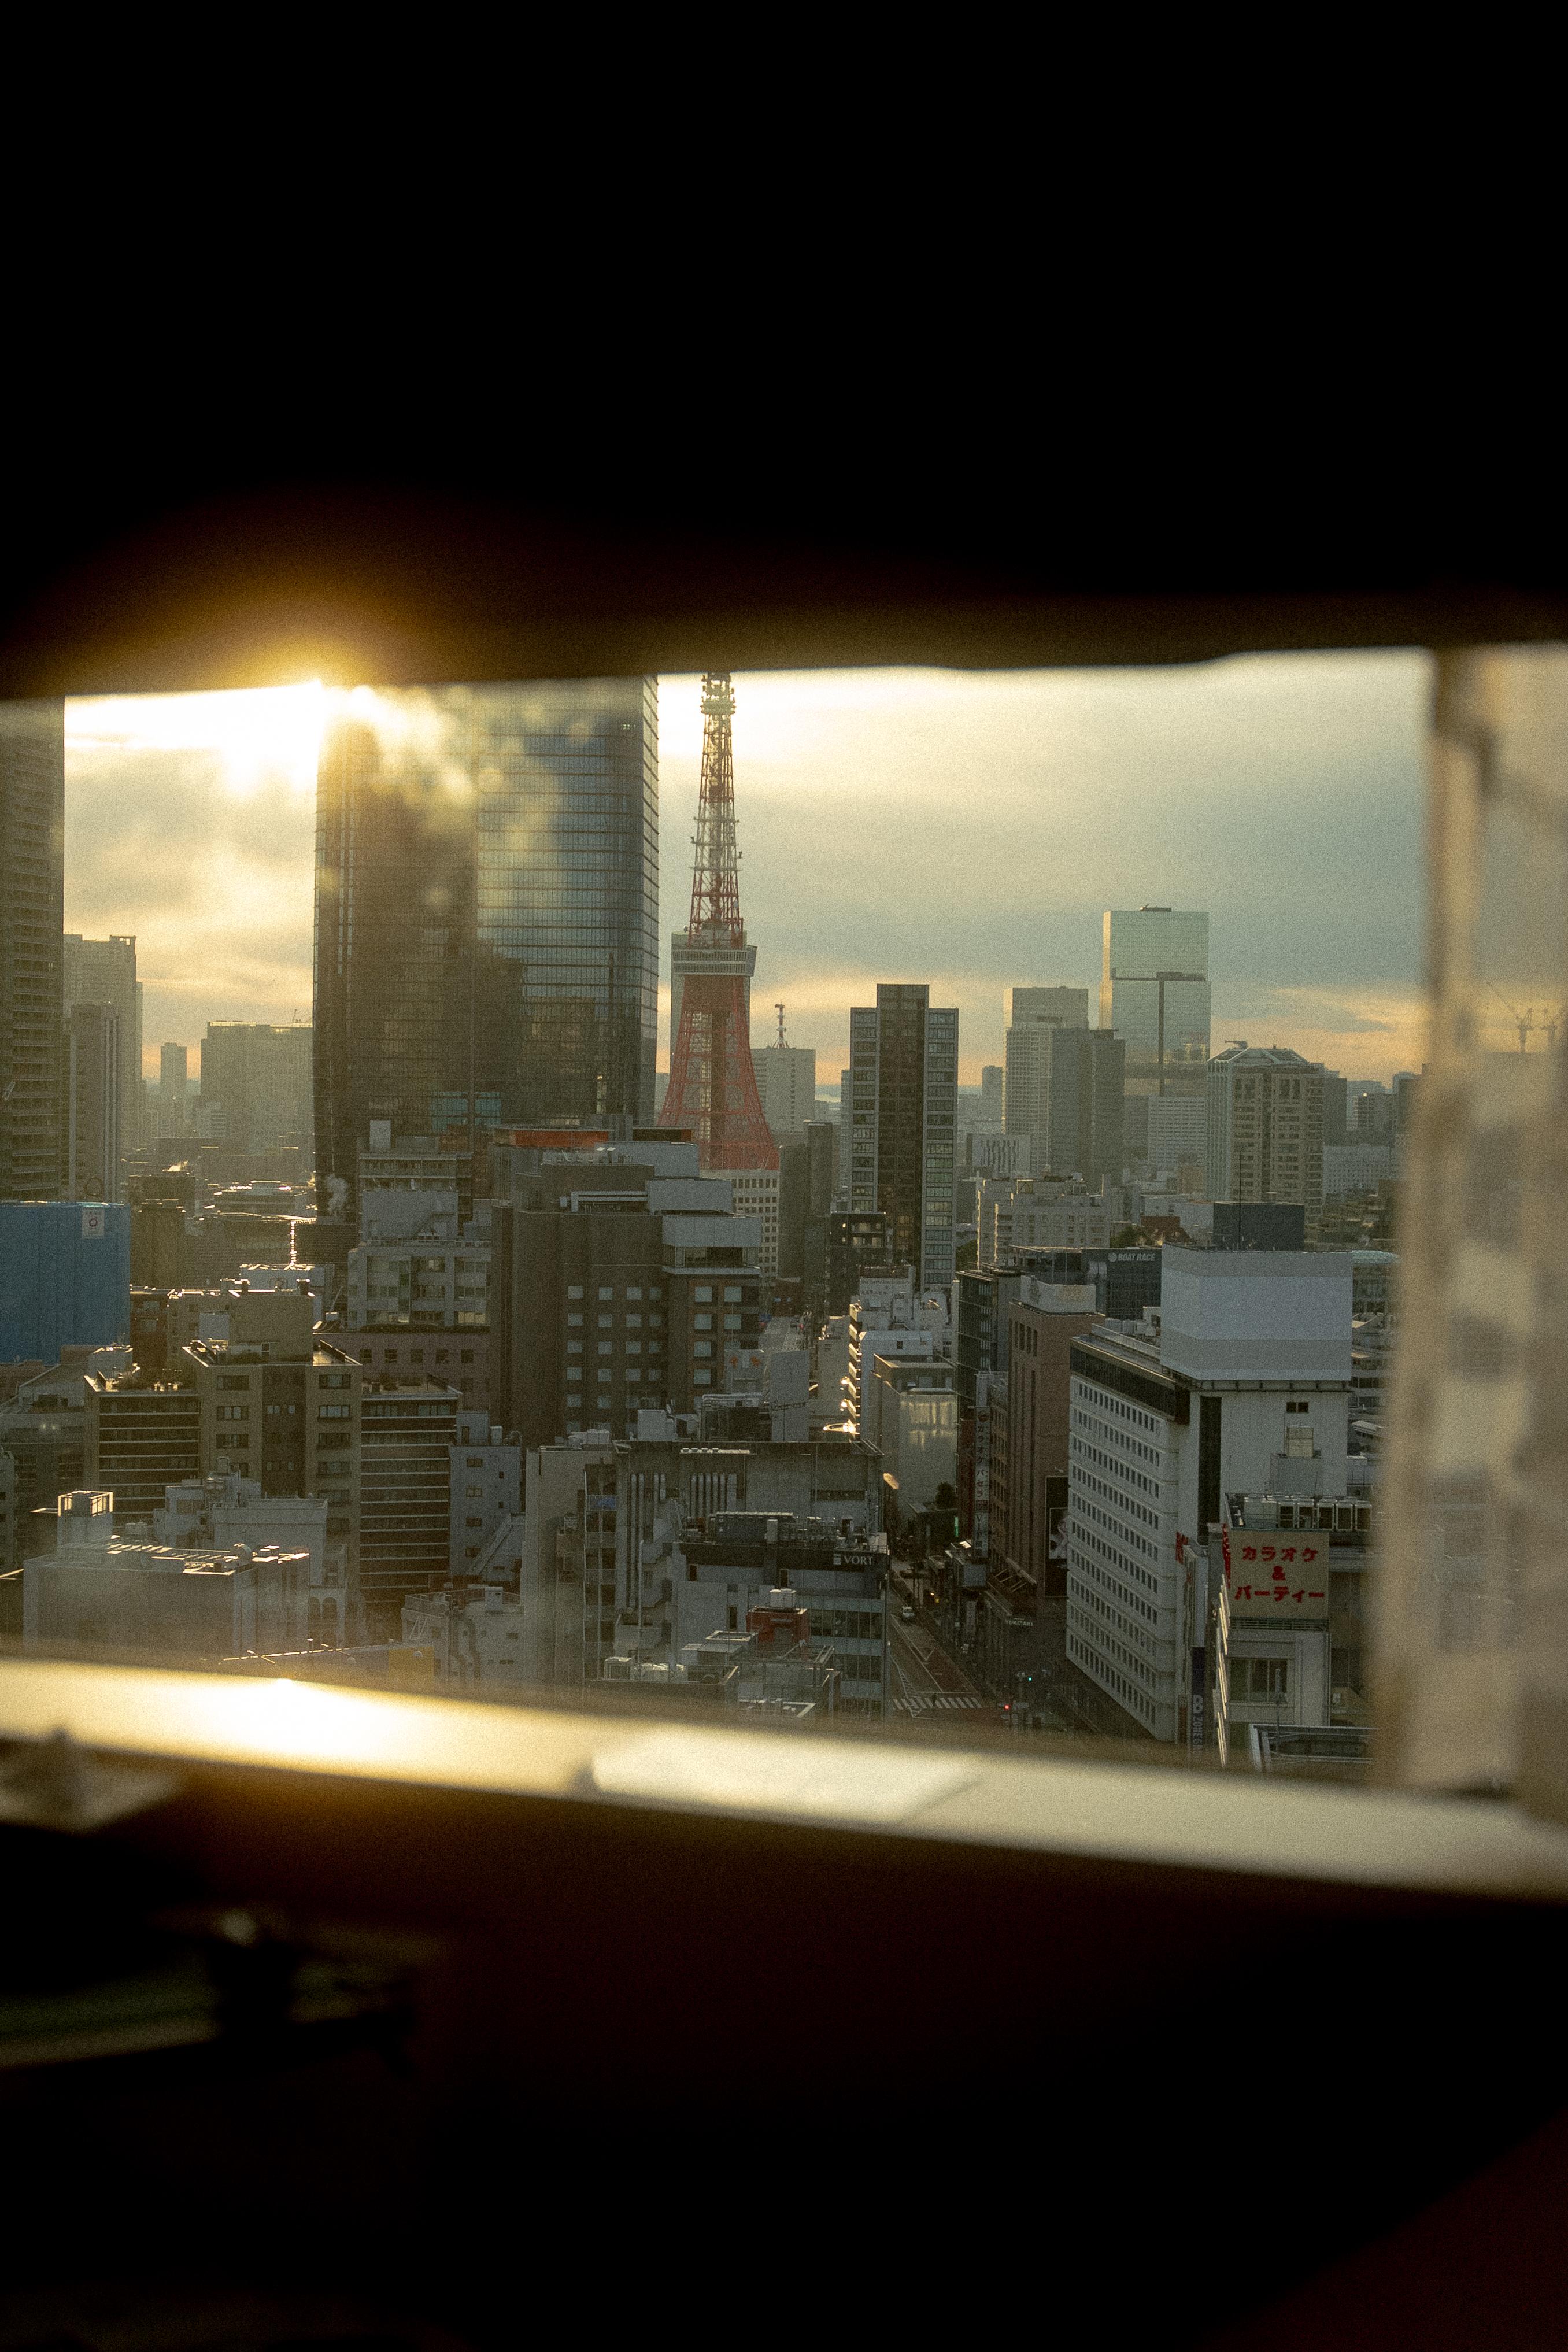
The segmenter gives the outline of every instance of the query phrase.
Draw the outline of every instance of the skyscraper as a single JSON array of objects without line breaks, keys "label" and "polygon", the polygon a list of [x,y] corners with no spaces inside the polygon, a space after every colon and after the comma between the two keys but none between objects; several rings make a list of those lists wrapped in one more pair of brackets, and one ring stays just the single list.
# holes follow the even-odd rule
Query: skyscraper
[{"label": "skyscraper", "polygon": [[1052,1037],[1063,1028],[1088,1031],[1088,989],[1065,986],[1014,987],[1010,1020],[1005,1037],[1005,1126],[1008,1136],[1030,1139],[1029,1173],[1040,1173],[1051,1165],[1049,1097]]},{"label": "skyscraper", "polygon": [[1106,910],[1103,919],[1103,953],[1099,1025],[1113,1030],[1126,1040],[1126,1089],[1130,1096],[1203,1094],[1210,1045],[1211,1001],[1208,970],[1208,914],[1146,905],[1139,910]]},{"label": "skyscraper", "polygon": [[1123,1039],[1110,1030],[1064,1026],[1051,1036],[1047,1077],[1045,1156],[1042,1163],[1056,1177],[1081,1176],[1089,1190],[1098,1190],[1104,1181],[1120,1184],[1123,1173],[1125,1048]]},{"label": "skyscraper", "polygon": [[39,701],[0,705],[0,1200],[54,1200],[61,1188],[64,703]]},{"label": "skyscraper", "polygon": [[72,1201],[115,1202],[124,1199],[121,1169],[123,1133],[121,1093],[122,1057],[118,1010],[113,1003],[79,1001],[67,1009],[64,1037],[65,1074],[63,1192]]},{"label": "skyscraper", "polygon": [[1297,1204],[1315,1217],[1322,1205],[1322,1069],[1287,1047],[1250,1047],[1242,1042],[1217,1055],[1208,1066],[1207,1187],[1215,1202],[1269,1202]]},{"label": "skyscraper", "polygon": [[357,1155],[374,1117],[409,1135],[470,1123],[530,1126],[651,1122],[657,1019],[658,775],[656,680],[637,678],[353,693],[324,739],[319,778],[316,894],[315,1139],[318,1173],[353,1191]]},{"label": "skyscraper", "polygon": [[816,1116],[815,1048],[790,1046],[782,1040],[754,1052],[753,1060],[765,1119],[775,1142],[795,1135]]},{"label": "skyscraper", "polygon": [[166,1043],[161,1047],[159,1088],[155,1118],[157,1138],[163,1139],[184,1137],[189,1127],[188,1053],[183,1043]]},{"label": "skyscraper", "polygon": [[202,1046],[201,1098],[204,1108],[223,1110],[222,1137],[228,1149],[241,1153],[274,1150],[285,1139],[308,1138],[311,1128],[312,1033],[309,1024],[209,1023]]},{"label": "skyscraper", "polygon": [[[63,1013],[68,1016],[77,1004],[110,1004],[117,1014],[118,1049],[118,1153],[123,1155],[141,1145],[142,1121],[142,990],[137,977],[136,941],[133,935],[113,935],[104,940],[91,940],[78,934],[65,934],[63,943]],[[117,1192],[99,1196],[111,1199],[121,1197]]]},{"label": "skyscraper", "polygon": [[950,1286],[954,1267],[953,1202],[959,1014],[956,1008],[931,1008],[927,984],[879,984],[875,1007],[852,1009],[849,1168],[850,1212],[882,1211],[889,1220],[889,1245],[894,1261],[910,1265],[921,1290]]}]

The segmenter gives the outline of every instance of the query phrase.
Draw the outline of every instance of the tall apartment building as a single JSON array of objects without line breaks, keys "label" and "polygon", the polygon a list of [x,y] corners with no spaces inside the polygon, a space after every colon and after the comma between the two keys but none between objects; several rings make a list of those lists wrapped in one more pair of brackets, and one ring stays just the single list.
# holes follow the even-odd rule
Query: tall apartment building
[{"label": "tall apartment building", "polygon": [[1039,1173],[1051,1167],[1049,1103],[1052,1039],[1062,1029],[1088,1030],[1089,991],[1068,986],[1029,986],[1012,989],[1010,1019],[1005,1034],[1005,1125],[1008,1136],[1031,1138],[1031,1162],[1025,1173]]},{"label": "tall apartment building", "polygon": [[1171,1095],[1148,1098],[1145,1159],[1158,1171],[1175,1172],[1194,1167],[1206,1171],[1207,1140],[1207,1092],[1200,1097]]},{"label": "tall apartment building", "polygon": [[847,1316],[866,1265],[885,1264],[888,1256],[888,1220],[881,1212],[833,1212],[806,1224],[805,1258],[805,1296],[808,1322],[816,1329],[830,1318]]},{"label": "tall apartment building", "polygon": [[1138,910],[1107,910],[1103,915],[1100,1024],[1126,1040],[1126,1089],[1131,1097],[1203,1094],[1210,1045],[1209,918],[1207,913],[1147,905]]},{"label": "tall apartment building", "polygon": [[122,1524],[129,1520],[150,1522],[163,1505],[166,1488],[203,1474],[201,1402],[186,1366],[163,1371],[144,1371],[136,1366],[116,1373],[87,1372],[84,1382],[86,1412],[84,1475],[88,1486],[112,1494],[112,1510]]},{"label": "tall apartment building", "polygon": [[1075,1028],[1058,1029],[1050,1037],[1046,1115],[1046,1163],[1058,1178],[1079,1177],[1091,1192],[1121,1181],[1125,1155],[1125,1043],[1112,1030]]},{"label": "tall apartment building", "polygon": [[398,1639],[404,1602],[446,1583],[450,1573],[452,1459],[463,1403],[458,1391],[437,1381],[370,1381],[360,1394],[360,1454],[358,1492],[357,1590],[368,1637],[381,1640]]},{"label": "tall apartment building", "polygon": [[954,1271],[954,1160],[957,1104],[958,1011],[931,1007],[927,984],[879,984],[875,1007],[852,1009],[849,1105],[849,1208],[856,1212],[881,1210],[889,1219],[892,1256],[913,1268],[921,1289],[946,1288]]},{"label": "tall apartment building", "polygon": [[771,1281],[780,1273],[779,1257],[781,1192],[781,1169],[766,1170],[738,1170],[727,1171],[731,1189],[733,1213],[756,1219],[759,1228],[758,1272]]},{"label": "tall apartment building", "polygon": [[78,1001],[66,1012],[63,1038],[63,1195],[71,1202],[119,1202],[123,1200],[122,1155],[125,1147],[121,1094],[122,1074],[119,1015],[114,1003]]},{"label": "tall apartment building", "polygon": [[815,1049],[776,1043],[753,1051],[752,1059],[766,1123],[776,1142],[796,1134],[803,1126],[816,1118],[816,1058]]},{"label": "tall apartment building", "polygon": [[62,1159],[60,1041],[63,1010],[64,705],[39,701],[0,704],[0,1201],[52,1201],[58,1196]]},{"label": "tall apartment building", "polygon": [[1298,1204],[1310,1216],[1321,1212],[1323,1195],[1322,1070],[1289,1047],[1252,1047],[1240,1042],[1215,1057],[1208,1067],[1206,1159],[1208,1197],[1216,1202],[1268,1202]]},{"label": "tall apartment building", "polygon": [[142,1142],[144,1088],[142,1079],[142,986],[137,977],[135,936],[113,935],[105,940],[91,940],[78,934],[63,935],[62,1014],[68,1021],[74,1006],[112,1004],[117,1019],[119,1129],[118,1150],[121,1154],[135,1150]]},{"label": "tall apartment building", "polygon": [[270,1150],[284,1141],[310,1138],[312,1122],[312,1029],[309,1024],[275,1024],[259,1023],[209,1023],[202,1046],[201,1104],[210,1113],[222,1109],[222,1139],[230,1151],[246,1153]]},{"label": "tall apartment building", "polygon": [[527,1128],[651,1121],[657,1032],[658,755],[656,680],[633,678],[384,691],[354,699],[323,741],[319,781],[316,890],[315,1159],[322,1184],[336,1177],[352,1194],[371,1118],[386,1119],[396,1135],[437,1134],[466,1119]]},{"label": "tall apartment building", "polygon": [[[494,1418],[534,1447],[599,1426],[625,1435],[642,1409],[689,1412],[701,1392],[751,1386],[760,1323],[761,1222],[733,1210],[732,1177],[699,1175],[695,1143],[640,1139],[598,1156],[545,1155],[540,1169],[513,1174],[511,1198],[493,1210]],[[731,1361],[744,1364],[746,1378],[731,1379]]]},{"label": "tall apartment building", "polygon": [[982,1121],[988,1125],[1002,1127],[1005,1118],[1005,1066],[987,1065],[982,1067],[979,1111]]},{"label": "tall apartment building", "polygon": [[1185,1736],[1194,1669],[1182,1557],[1187,1543],[1205,1546],[1231,1494],[1342,1496],[1346,1488],[1346,1436],[1352,1379],[1352,1265],[1349,1255],[1164,1249],[1158,1334],[1095,1329],[1071,1344],[1067,1653],[1070,1661],[1133,1724],[1162,1742]]}]

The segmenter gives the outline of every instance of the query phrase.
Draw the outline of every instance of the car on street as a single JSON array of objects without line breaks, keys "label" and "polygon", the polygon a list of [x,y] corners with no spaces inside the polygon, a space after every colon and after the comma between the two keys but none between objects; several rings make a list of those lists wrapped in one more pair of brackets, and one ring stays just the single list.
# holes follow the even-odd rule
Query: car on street
[{"label": "car on street", "polygon": [[900,1606],[899,1613],[900,1622],[907,1623],[912,1623],[916,1622],[916,1611],[910,1603],[906,1602]]}]

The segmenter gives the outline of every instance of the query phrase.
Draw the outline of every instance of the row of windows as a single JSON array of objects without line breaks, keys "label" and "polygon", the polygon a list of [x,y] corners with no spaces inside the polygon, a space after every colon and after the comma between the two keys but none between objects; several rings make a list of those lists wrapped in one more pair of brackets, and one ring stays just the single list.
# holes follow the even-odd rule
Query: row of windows
[{"label": "row of windows", "polygon": [[[426,1350],[422,1348],[411,1348],[408,1352],[409,1365],[424,1365],[426,1359]],[[384,1350],[382,1360],[387,1366],[399,1364],[400,1351],[396,1347]],[[449,1361],[449,1349],[437,1349],[433,1351],[433,1360],[439,1365]],[[459,1350],[459,1360],[466,1365],[474,1362],[474,1351],[471,1348]],[[370,1365],[373,1361],[373,1352],[369,1349],[361,1349],[359,1360],[362,1364]]]},{"label": "row of windows", "polygon": [[[633,1286],[625,1288],[620,1295],[626,1302],[641,1302],[645,1294],[642,1286]],[[596,1296],[599,1302],[613,1302],[617,1295],[613,1285],[597,1287]],[[566,1294],[569,1300],[582,1300],[584,1297],[584,1286],[568,1285]],[[660,1300],[663,1295],[661,1286],[649,1285],[646,1294],[649,1300]]]},{"label": "row of windows", "polygon": [[[644,1343],[639,1340],[627,1340],[623,1343],[623,1353],[629,1357],[642,1354]],[[580,1339],[569,1339],[565,1344],[568,1356],[580,1355],[584,1351],[584,1343]],[[614,1355],[616,1344],[612,1341],[596,1342],[596,1353],[602,1357]],[[653,1358],[663,1353],[663,1341],[651,1339],[646,1343],[648,1355]]]},{"label": "row of windows", "polygon": [[1069,1454],[1075,1461],[1092,1462],[1101,1468],[1115,1472],[1124,1486],[1129,1484],[1156,1497],[1160,1490],[1160,1482],[1137,1470],[1115,1455],[1103,1451],[1075,1433],[1069,1437]]},{"label": "row of windows", "polygon": [[1158,1530],[1160,1524],[1159,1513],[1151,1510],[1144,1505],[1126,1497],[1120,1487],[1112,1486],[1086,1470],[1080,1469],[1073,1482],[1076,1490],[1092,1492],[1111,1504],[1124,1515],[1139,1519]]},{"label": "row of windows", "polygon": [[1082,1385],[1082,1393],[1092,1402],[1099,1410],[1129,1424],[1157,1434],[1163,1425],[1158,1418],[1086,1379]]},{"label": "row of windows", "polygon": [[1069,1654],[1101,1685],[1110,1689],[1122,1703],[1148,1721],[1152,1722],[1155,1711],[1153,1706],[1133,1684],[1105,1664],[1095,1650],[1069,1632],[1067,1644]]},{"label": "row of windows", "polygon": [[[1094,1592],[1086,1591],[1079,1585],[1076,1596],[1080,1607],[1086,1609],[1108,1625],[1113,1625],[1132,1643],[1152,1653],[1154,1646],[1153,1639],[1142,1627],[1133,1625],[1113,1604]],[[1131,1659],[1134,1653],[1112,1643],[1119,1654]]]}]

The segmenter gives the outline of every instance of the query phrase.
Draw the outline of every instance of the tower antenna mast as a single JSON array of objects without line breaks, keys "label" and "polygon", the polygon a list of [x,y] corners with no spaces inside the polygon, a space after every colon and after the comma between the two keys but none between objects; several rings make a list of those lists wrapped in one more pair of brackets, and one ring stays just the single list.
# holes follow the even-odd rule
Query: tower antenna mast
[{"label": "tower antenna mast", "polygon": [[702,680],[703,746],[688,932],[675,937],[672,970],[680,982],[680,1007],[660,1126],[689,1129],[698,1145],[703,1171],[776,1171],[780,1160],[763,1114],[751,1052],[748,991],[756,952],[747,941],[740,908],[731,730],[735,697],[729,672],[710,672]]}]

